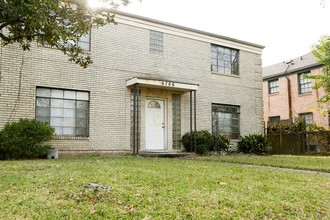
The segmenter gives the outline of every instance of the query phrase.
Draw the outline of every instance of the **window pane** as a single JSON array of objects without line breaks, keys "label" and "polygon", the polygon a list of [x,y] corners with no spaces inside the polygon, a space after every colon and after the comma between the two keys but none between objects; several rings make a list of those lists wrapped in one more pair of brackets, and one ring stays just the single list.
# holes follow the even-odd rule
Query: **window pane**
[{"label": "window pane", "polygon": [[87,128],[76,128],[76,136],[88,136]]},{"label": "window pane", "polygon": [[55,128],[55,135],[63,135],[63,131],[62,127],[59,127],[51,126]]},{"label": "window pane", "polygon": [[75,117],[80,118],[87,118],[87,110],[83,110],[79,109],[77,111],[77,116]]},{"label": "window pane", "polygon": [[80,109],[88,109],[88,102],[84,101],[77,101],[77,108]]},{"label": "window pane", "polygon": [[80,100],[87,100],[85,101],[89,100],[89,93],[87,92],[77,92],[77,99]]},{"label": "window pane", "polygon": [[50,89],[42,88],[37,88],[37,96],[46,97],[50,97]]},{"label": "window pane", "polygon": [[59,126],[63,126],[63,118],[52,117],[50,120],[50,126],[56,126],[54,127]]},{"label": "window pane", "polygon": [[73,109],[64,109],[64,115],[63,115],[65,118],[70,117],[74,118],[75,116],[75,110]]},{"label": "window pane", "polygon": [[64,100],[62,99],[52,99],[51,102],[51,107],[58,107],[63,108],[64,104]]},{"label": "window pane", "polygon": [[63,126],[65,126],[68,127],[66,126],[73,127],[75,126],[75,118],[64,118],[63,121]]},{"label": "window pane", "polygon": [[37,98],[37,103],[35,104],[39,107],[49,107],[50,105],[49,106],[50,100],[47,98]]},{"label": "window pane", "polygon": [[49,126],[50,121],[49,123],[49,117],[46,117],[38,116],[37,115],[36,120],[42,122],[46,122]]},{"label": "window pane", "polygon": [[64,108],[68,108],[73,109],[75,108],[75,102],[77,101],[71,100],[64,100]]},{"label": "window pane", "polygon": [[63,135],[72,136],[76,135],[75,134],[75,128],[73,127],[64,127],[63,130]]},{"label": "window pane", "polygon": [[76,92],[74,91],[64,91],[64,98],[67,99],[76,99]]},{"label": "window pane", "polygon": [[89,42],[78,42],[78,46],[82,48],[84,50],[90,51],[88,50],[90,50],[90,46]]},{"label": "window pane", "polygon": [[77,118],[77,122],[76,126],[79,127],[87,127],[87,119],[83,118]]},{"label": "window pane", "polygon": [[51,116],[54,117],[63,117],[64,115],[64,110],[61,108],[51,108]]},{"label": "window pane", "polygon": [[79,40],[81,42],[89,42],[90,40],[90,35],[88,34],[84,34],[86,35],[82,35]]},{"label": "window pane", "polygon": [[50,113],[50,109],[45,107],[37,107],[36,110],[36,116],[45,116],[49,117]]},{"label": "window pane", "polygon": [[63,90],[52,89],[51,92],[51,97],[56,98],[63,98]]}]

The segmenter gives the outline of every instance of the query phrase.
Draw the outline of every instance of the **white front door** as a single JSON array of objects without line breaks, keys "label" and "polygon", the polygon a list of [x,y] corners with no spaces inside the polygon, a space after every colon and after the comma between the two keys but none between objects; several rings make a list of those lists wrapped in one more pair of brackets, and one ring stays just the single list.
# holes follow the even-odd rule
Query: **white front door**
[{"label": "white front door", "polygon": [[151,99],[146,99],[146,150],[164,150],[165,148],[165,101],[163,100]]}]

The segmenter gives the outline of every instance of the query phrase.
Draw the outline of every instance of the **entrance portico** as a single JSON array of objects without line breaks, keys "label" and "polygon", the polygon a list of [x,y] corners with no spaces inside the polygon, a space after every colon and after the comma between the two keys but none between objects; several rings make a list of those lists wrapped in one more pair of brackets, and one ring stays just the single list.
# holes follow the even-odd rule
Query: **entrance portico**
[{"label": "entrance portico", "polygon": [[[190,132],[196,131],[196,91],[200,85],[196,84],[186,83],[165,80],[149,79],[139,78],[134,78],[127,80],[127,87],[132,89],[131,92],[131,141],[132,149],[134,154],[139,154],[139,151],[152,152],[165,152],[182,150],[180,140],[182,135],[181,132],[181,102],[182,104],[181,97],[184,93],[190,92],[190,98],[189,109],[190,115],[189,119],[190,123]],[[195,138],[190,139],[192,151],[195,148]],[[181,147],[174,147],[175,142],[176,143]]]}]

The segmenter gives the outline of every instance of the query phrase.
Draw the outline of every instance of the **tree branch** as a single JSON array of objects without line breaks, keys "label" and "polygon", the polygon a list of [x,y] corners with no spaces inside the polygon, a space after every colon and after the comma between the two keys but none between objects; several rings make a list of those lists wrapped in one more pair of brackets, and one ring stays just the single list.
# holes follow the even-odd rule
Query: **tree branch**
[{"label": "tree branch", "polygon": [[1,31],[0,34],[0,38],[5,41],[10,41],[10,38],[6,37]]},{"label": "tree branch", "polygon": [[4,27],[15,24],[16,23],[18,23],[24,21],[20,18],[15,18],[17,19],[10,20],[6,22],[4,22],[4,23],[0,25],[0,29],[1,31]]}]

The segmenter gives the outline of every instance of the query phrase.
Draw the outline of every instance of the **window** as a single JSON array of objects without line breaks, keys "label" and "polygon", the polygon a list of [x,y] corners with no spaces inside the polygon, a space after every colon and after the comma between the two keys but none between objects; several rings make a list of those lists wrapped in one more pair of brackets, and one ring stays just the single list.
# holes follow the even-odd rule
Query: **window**
[{"label": "window", "polygon": [[[56,43],[60,46],[64,46],[67,48],[69,48],[76,44],[80,47],[85,51],[91,51],[91,29],[88,34],[82,35],[78,41],[76,42],[72,40],[69,40],[65,42],[62,40],[61,40]],[[42,42],[41,39],[38,39],[38,46],[53,48],[55,48],[49,45],[45,42]]]},{"label": "window", "polygon": [[[303,74],[299,74],[298,76],[299,86],[299,94],[311,93],[312,89],[312,86],[311,79],[305,78],[304,77],[303,79]],[[309,73],[305,73],[304,75],[310,76],[309,75],[311,74]]]},{"label": "window", "polygon": [[279,93],[279,83],[278,79],[274,80],[268,82],[269,84],[269,94]]},{"label": "window", "polygon": [[173,149],[181,149],[181,95],[179,94],[172,94],[172,135]]},{"label": "window", "polygon": [[149,46],[149,50],[150,54],[161,55],[163,55],[164,49],[164,44],[163,33],[161,32],[151,30],[150,33]]},{"label": "window", "polygon": [[91,49],[91,29],[88,34],[84,35],[82,35],[77,43],[78,46],[82,48],[82,49],[86,51],[90,51]]},{"label": "window", "polygon": [[55,134],[59,136],[89,136],[88,126],[89,128],[89,92],[78,91],[57,89],[43,88],[37,88],[36,103],[36,120],[46,122],[52,127],[55,128]]},{"label": "window", "polygon": [[303,122],[305,122],[307,124],[311,124],[315,123],[313,121],[313,113],[309,112],[311,113],[303,113],[299,114],[299,116]]},{"label": "window", "polygon": [[240,124],[239,122],[240,108],[239,106],[235,106],[218,104],[212,104],[212,130],[213,134],[220,134],[225,135],[232,139],[239,139],[240,135]]},{"label": "window", "polygon": [[215,45],[211,45],[211,71],[232,75],[239,75],[238,66],[239,68],[238,61],[238,50],[219,46]]},{"label": "window", "polygon": [[280,121],[280,116],[271,116],[270,118],[269,116],[269,121]]}]

